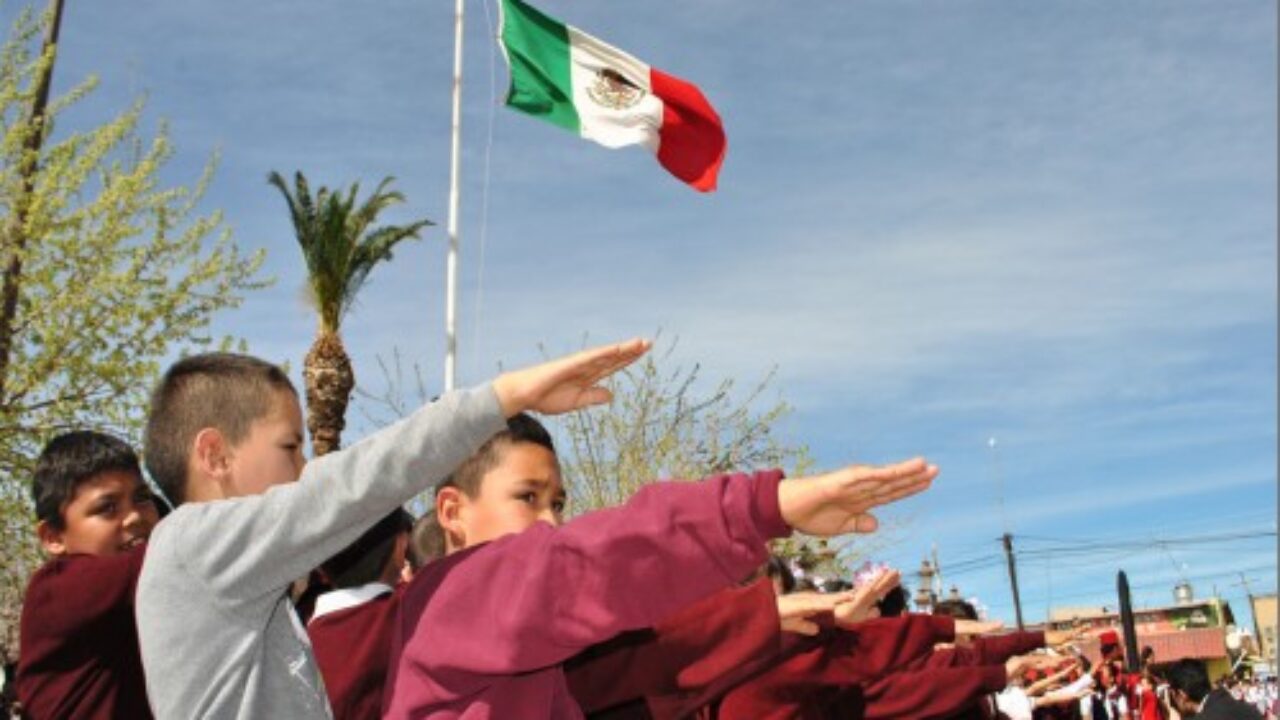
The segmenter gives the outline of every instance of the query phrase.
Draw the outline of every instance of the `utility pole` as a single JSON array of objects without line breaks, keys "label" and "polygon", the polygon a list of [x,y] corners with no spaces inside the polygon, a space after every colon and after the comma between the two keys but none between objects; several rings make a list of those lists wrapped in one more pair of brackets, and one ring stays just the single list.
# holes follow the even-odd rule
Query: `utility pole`
[{"label": "utility pole", "polygon": [[937,598],[942,598],[944,593],[945,587],[942,571],[938,556],[937,542],[932,544],[932,562],[935,573],[935,585],[936,589],[935,594]]},{"label": "utility pole", "polygon": [[1248,600],[1250,613],[1253,619],[1254,631],[1254,640],[1256,648],[1260,655],[1262,650],[1262,638],[1254,604],[1254,597],[1251,591],[1248,580],[1243,573],[1239,573],[1240,579]]},{"label": "utility pole", "polygon": [[1020,600],[1016,571],[1016,566],[1013,552],[1012,541],[1012,535],[1007,532],[1002,535],[1003,546],[1006,556],[1015,612],[1017,627],[1019,631],[1024,631],[1024,624]]}]

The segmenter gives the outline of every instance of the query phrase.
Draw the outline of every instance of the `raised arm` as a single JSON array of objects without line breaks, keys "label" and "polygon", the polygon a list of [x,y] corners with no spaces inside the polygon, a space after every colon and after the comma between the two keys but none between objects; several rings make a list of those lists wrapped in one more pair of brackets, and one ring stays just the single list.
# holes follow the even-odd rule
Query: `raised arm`
[{"label": "raised arm", "polygon": [[105,556],[73,555],[55,560],[38,570],[29,586],[24,602],[22,615],[24,648],[35,638],[60,638],[68,642],[85,640],[79,634],[101,623],[119,623],[123,611],[125,617],[134,604],[134,595],[146,547],[141,545],[119,555]]},{"label": "raised arm", "polygon": [[986,694],[1004,690],[1008,679],[1003,666],[977,666],[915,671],[890,674],[864,687],[866,705],[864,717],[868,720],[905,720],[924,717],[951,717],[972,706]]},{"label": "raised arm", "polygon": [[405,640],[398,676],[389,685],[393,695],[396,682],[419,683],[432,688],[434,698],[459,698],[476,691],[492,678],[551,666],[622,631],[649,626],[678,609],[744,577],[765,559],[765,540],[789,534],[791,527],[817,535],[874,530],[870,509],[927,488],[938,470],[918,460],[882,468],[854,467],[808,479],[780,482],[780,473],[722,476],[699,483],[656,483],[645,487],[623,507],[588,514],[557,530],[543,524],[425,569],[432,575],[406,596],[400,633]]},{"label": "raised arm", "polygon": [[588,713],[649,696],[693,693],[699,691],[728,671],[758,656],[776,654],[780,649],[780,620],[777,601],[769,579],[762,579],[745,587],[722,590],[667,617],[650,630],[626,633],[571,659],[565,668],[570,691],[584,711]]},{"label": "raised arm", "polygon": [[187,516],[176,526],[183,535],[172,547],[181,548],[181,561],[217,595],[235,599],[271,594],[345,547],[381,517],[447,475],[504,426],[505,418],[526,410],[561,413],[605,402],[611,397],[600,381],[645,353],[651,344],[637,340],[584,351],[561,359],[499,376],[492,384],[448,394],[397,423],[348,448],[310,461],[297,482],[275,487],[260,495],[186,505],[176,511]]},{"label": "raised arm", "polygon": [[404,661],[442,678],[465,672],[484,675],[517,673],[556,664],[620,632],[652,626],[666,616],[746,576],[765,559],[765,541],[790,533],[776,505],[780,472],[715,477],[699,483],[671,482],[648,485],[622,507],[587,514],[558,529],[541,523],[520,534],[506,537],[428,566],[406,595],[403,615],[409,618],[420,604],[419,630],[404,647]]}]

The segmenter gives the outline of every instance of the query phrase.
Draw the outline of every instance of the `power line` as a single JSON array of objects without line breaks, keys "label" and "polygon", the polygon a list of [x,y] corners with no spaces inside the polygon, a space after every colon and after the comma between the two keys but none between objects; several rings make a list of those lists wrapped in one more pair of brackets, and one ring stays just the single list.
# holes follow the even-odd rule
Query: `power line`
[{"label": "power line", "polygon": [[[1222,577],[1231,577],[1238,576],[1242,573],[1246,574],[1268,570],[1275,570],[1271,564],[1242,569],[1199,574],[1188,576],[1188,580],[1196,581],[1212,579]],[[1110,596],[1113,591],[1110,588],[1095,590],[1084,590],[1065,594],[1054,592],[1055,600],[1079,598],[1084,597],[1096,597],[1102,595]],[[1150,589],[1164,587],[1171,587],[1166,580],[1132,584],[1131,589]],[[1103,581],[1101,579],[1094,582],[1101,586]],[[1043,599],[1039,596],[1035,596],[1037,600]],[[990,603],[996,606],[1000,603]]]},{"label": "power line", "polygon": [[[1068,541],[1054,540],[1059,546],[1034,547],[1018,550],[1017,559],[1032,562],[1044,561],[1052,558],[1055,564],[1063,559],[1078,559],[1092,555],[1101,556],[1127,554],[1142,550],[1166,550],[1170,547],[1180,547],[1187,551],[1197,551],[1196,545],[1220,545],[1224,543],[1240,543],[1277,537],[1276,531],[1261,529],[1231,533],[1160,538],[1120,539],[1105,541]],[[949,562],[946,566],[949,574],[965,574],[994,567],[1004,560],[1002,555],[993,552]],[[1018,540],[1048,540],[1040,537],[1017,534]],[[1073,566],[1068,560],[1062,567]]]},{"label": "power line", "polygon": [[[1170,546],[1179,548],[1181,552],[1202,553],[1246,552],[1255,547],[1259,540],[1276,538],[1276,530],[1256,528],[1237,532],[1170,536],[1163,538],[1119,538],[1109,541],[1091,539],[1078,541],[1054,540],[1056,546],[1041,546],[1019,550],[1016,560],[1034,566],[1041,563],[1046,568],[1053,564],[1059,573],[1065,573],[1065,577],[1052,592],[1053,600],[1059,602],[1065,599],[1107,596],[1107,591],[1062,592],[1077,584],[1069,578],[1088,574],[1088,568],[1117,564],[1121,559],[1161,551],[1168,554]],[[1008,561],[1002,552],[989,552],[947,564],[949,577],[969,577],[975,574],[993,572]],[[1171,579],[1135,584],[1132,589],[1141,590],[1171,586]],[[1233,572],[1200,573],[1191,577],[1200,580],[1233,575]],[[1022,598],[1023,602],[1038,604],[1048,596],[1043,593],[1035,593],[1036,597]],[[1249,572],[1269,570],[1274,572],[1274,564],[1244,571]],[[1177,579],[1189,579],[1179,571]],[[1037,538],[1043,543],[1047,538]],[[1094,579],[1090,585],[1101,581]]]},{"label": "power line", "polygon": [[1198,545],[1272,538],[1277,537],[1277,532],[1273,530],[1168,538],[1154,538],[1137,540],[1085,541],[1073,544],[1062,544],[1051,547],[1033,547],[1019,552],[1020,557],[1034,557],[1042,555],[1075,555],[1101,552],[1107,553],[1125,550],[1166,548],[1171,546]]}]

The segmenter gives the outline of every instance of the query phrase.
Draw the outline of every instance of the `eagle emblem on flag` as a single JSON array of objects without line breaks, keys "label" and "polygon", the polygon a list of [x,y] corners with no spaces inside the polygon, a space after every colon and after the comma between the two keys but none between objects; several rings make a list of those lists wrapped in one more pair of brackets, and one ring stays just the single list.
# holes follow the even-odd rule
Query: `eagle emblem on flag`
[{"label": "eagle emblem on flag", "polygon": [[625,110],[635,106],[645,97],[645,91],[616,71],[610,68],[603,68],[597,72],[594,81],[587,89],[587,94],[592,101],[605,108],[616,110]]}]

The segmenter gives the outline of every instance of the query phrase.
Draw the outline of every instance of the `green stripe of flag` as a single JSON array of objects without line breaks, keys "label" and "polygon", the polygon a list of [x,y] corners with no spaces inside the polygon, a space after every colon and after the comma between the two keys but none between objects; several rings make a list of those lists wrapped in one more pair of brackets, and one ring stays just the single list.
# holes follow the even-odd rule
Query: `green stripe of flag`
[{"label": "green stripe of flag", "polygon": [[578,115],[574,108],[571,81],[569,40],[566,26],[518,0],[503,0],[502,40],[509,62],[511,83],[506,102],[510,106],[529,114],[537,116],[576,133],[580,125]]}]

